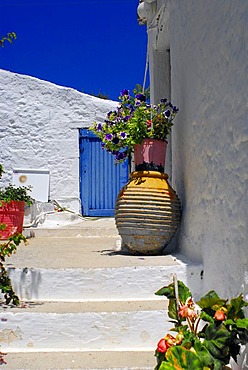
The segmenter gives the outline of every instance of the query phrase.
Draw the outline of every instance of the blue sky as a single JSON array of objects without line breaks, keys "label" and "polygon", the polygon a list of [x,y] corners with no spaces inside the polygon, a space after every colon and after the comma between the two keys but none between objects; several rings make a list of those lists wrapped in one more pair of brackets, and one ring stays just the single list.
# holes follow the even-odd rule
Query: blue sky
[{"label": "blue sky", "polygon": [[147,40],[146,27],[138,25],[136,13],[138,0],[27,0],[14,0],[10,1],[0,0],[0,37],[13,30],[17,35],[17,40],[11,45],[6,43],[4,48],[0,48],[0,68],[11,71],[36,77],[64,86],[72,87],[81,92],[96,94],[100,92],[106,94],[112,99],[116,100],[121,90],[125,88],[132,90],[137,83],[143,84],[146,59]]}]

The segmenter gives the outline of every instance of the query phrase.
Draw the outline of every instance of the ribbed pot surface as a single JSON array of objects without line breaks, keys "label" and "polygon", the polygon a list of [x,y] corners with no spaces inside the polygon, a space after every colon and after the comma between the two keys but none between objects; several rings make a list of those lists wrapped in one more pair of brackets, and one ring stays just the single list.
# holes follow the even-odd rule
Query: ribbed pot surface
[{"label": "ribbed pot surface", "polygon": [[115,220],[118,231],[122,238],[122,242],[129,250],[133,254],[160,254],[168,244],[174,235],[179,225],[180,221],[181,208],[180,201],[176,193],[171,187],[167,181],[169,175],[155,171],[136,171],[131,174],[131,178],[127,185],[121,190],[118,196],[115,209]]}]

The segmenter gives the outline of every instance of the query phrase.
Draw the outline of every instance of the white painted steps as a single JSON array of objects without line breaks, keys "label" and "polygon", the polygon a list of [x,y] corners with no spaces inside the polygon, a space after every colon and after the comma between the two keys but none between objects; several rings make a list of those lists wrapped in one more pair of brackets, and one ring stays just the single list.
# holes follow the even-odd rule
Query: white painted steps
[{"label": "white painted steps", "polygon": [[26,308],[14,308],[2,313],[3,320],[1,324],[4,329],[4,333],[1,337],[2,346],[4,351],[23,351],[27,350],[48,351],[51,349],[58,351],[69,350],[81,351],[112,350],[131,350],[141,351],[145,349],[152,351],[158,339],[163,336],[165,331],[172,326],[165,321],[166,311],[166,301],[149,301],[97,302],[42,302],[29,304]]},{"label": "white painted steps", "polygon": [[[179,279],[183,280],[199,291],[201,266],[191,264],[172,255],[154,256],[133,256],[121,254],[116,247],[119,236],[105,236],[103,230],[93,237],[88,236],[69,238],[61,238],[37,237],[29,240],[29,246],[20,247],[18,253],[10,258],[8,262],[12,279],[17,293],[28,303],[27,308],[12,308],[2,309],[1,333],[2,351],[7,351],[14,362],[19,360],[26,364],[23,369],[108,369],[152,369],[155,365],[153,354],[157,342],[169,327],[166,316],[166,299],[154,296],[154,292],[162,286],[171,282],[171,274],[176,273]],[[35,352],[38,359],[43,357],[48,360],[42,363],[42,367],[36,367],[32,361]],[[78,368],[78,358],[90,359],[93,352],[95,360],[89,366],[87,361]],[[70,363],[70,353],[75,354],[75,363]],[[59,361],[64,355],[67,359],[64,364]],[[52,368],[49,364],[49,359],[54,360]],[[9,359],[8,366],[15,366]],[[57,353],[53,358],[51,352]]]},{"label": "white painted steps", "polygon": [[88,217],[82,218],[74,214],[65,211],[51,214],[46,214],[42,223],[38,224],[38,227],[31,226],[24,229],[24,235],[27,237],[58,237],[62,238],[67,237],[74,237],[97,236],[102,236],[106,237],[110,236],[118,236],[118,232],[115,226],[115,222],[114,218],[92,218]]},{"label": "white painted steps", "polygon": [[2,368],[8,370],[52,370],[68,369],[99,370],[153,370],[156,363],[154,356],[154,352],[146,351],[102,351],[80,352],[71,351],[61,352],[52,351],[48,352],[32,352],[26,353],[22,352],[16,353],[8,353],[6,357],[7,365],[2,365]]}]

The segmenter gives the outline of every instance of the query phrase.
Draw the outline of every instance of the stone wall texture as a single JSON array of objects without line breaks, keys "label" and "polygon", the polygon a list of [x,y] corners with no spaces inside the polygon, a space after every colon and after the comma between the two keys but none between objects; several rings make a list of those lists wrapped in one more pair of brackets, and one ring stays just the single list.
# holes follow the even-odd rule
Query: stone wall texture
[{"label": "stone wall texture", "polygon": [[173,131],[172,144],[172,160],[173,184],[183,204],[183,216],[178,241],[179,251],[194,260],[203,261],[205,289],[216,289],[220,294],[231,296],[240,292],[248,293],[248,116],[248,2],[244,0],[186,0],[170,1],[169,14],[169,38],[171,61],[171,88],[172,100],[180,109]]},{"label": "stone wall texture", "polygon": [[12,181],[12,172],[14,168],[35,169],[50,169],[50,193],[51,199],[60,199],[64,197],[68,200],[67,205],[77,211],[81,211],[79,204],[79,128],[88,127],[96,120],[103,121],[105,114],[118,103],[101,99],[77,91],[70,88],[63,87],[31,77],[0,70],[0,161],[4,166],[6,173],[2,179],[5,185]]}]

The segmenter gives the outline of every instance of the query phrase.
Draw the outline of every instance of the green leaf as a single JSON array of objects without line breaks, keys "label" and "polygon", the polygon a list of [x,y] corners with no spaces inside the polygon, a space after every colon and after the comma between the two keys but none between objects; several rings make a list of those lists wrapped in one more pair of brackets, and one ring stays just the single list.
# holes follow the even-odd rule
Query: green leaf
[{"label": "green leaf", "polygon": [[214,359],[213,357],[207,349],[201,342],[200,340],[196,339],[195,338],[194,348],[198,356],[201,360],[204,366],[206,367],[210,366],[214,363]]},{"label": "green leaf", "polygon": [[227,318],[230,319],[235,319],[239,318],[243,319],[245,317],[244,314],[243,307],[244,307],[248,306],[248,303],[243,300],[243,297],[241,293],[238,297],[231,300],[229,305],[228,306],[228,311]]},{"label": "green leaf", "polygon": [[203,344],[215,359],[225,360],[229,355],[229,349],[228,342],[231,338],[231,334],[223,324],[218,326],[217,326],[213,324],[210,324],[206,327],[205,332],[205,338],[203,342]]},{"label": "green leaf", "polygon": [[216,322],[215,321],[213,317],[214,316],[212,316],[206,312],[205,311],[201,311],[200,316],[200,318],[204,321],[212,323]]},{"label": "green leaf", "polygon": [[168,311],[168,316],[172,319],[177,320],[178,323],[178,318],[177,309],[176,300],[172,299],[169,300]]},{"label": "green leaf", "polygon": [[[192,295],[189,289],[182,281],[178,281],[178,293],[180,301],[184,304],[186,302],[187,298],[191,297]],[[165,286],[158,290],[155,294],[157,295],[161,295],[165,296],[169,299],[175,299],[175,294],[174,283],[172,283],[171,285]]]},{"label": "green leaf", "polygon": [[159,370],[169,370],[167,369],[174,370],[203,370],[203,366],[201,361],[197,355],[189,350],[186,349],[182,347],[177,346],[173,346],[168,349],[166,353],[166,358],[167,362],[162,362],[161,366],[160,366]]},{"label": "green leaf", "polygon": [[216,305],[221,307],[222,306],[226,304],[227,300],[221,299],[219,297],[215,291],[213,290],[211,291],[210,291],[203,297],[197,303],[202,309],[211,308]]},{"label": "green leaf", "polygon": [[239,328],[244,328],[248,330],[248,318],[244,318],[242,319],[238,319],[236,322],[236,326]]}]

